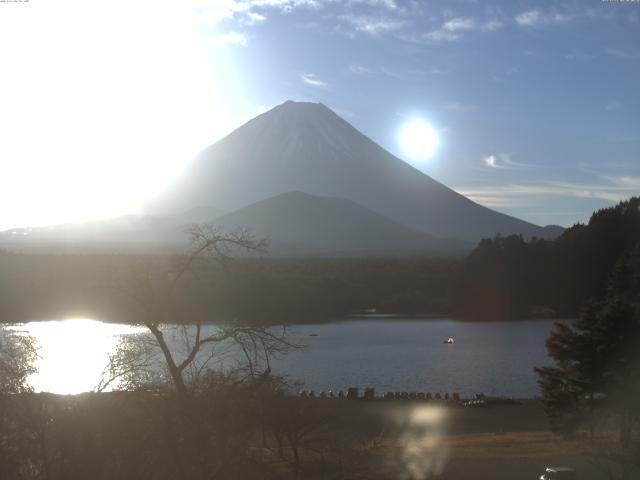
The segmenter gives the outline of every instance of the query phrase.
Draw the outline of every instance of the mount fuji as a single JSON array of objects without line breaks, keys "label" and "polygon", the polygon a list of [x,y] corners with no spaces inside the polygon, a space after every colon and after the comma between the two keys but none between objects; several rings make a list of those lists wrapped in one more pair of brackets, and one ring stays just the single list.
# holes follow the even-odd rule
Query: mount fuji
[{"label": "mount fuji", "polygon": [[562,232],[561,227],[541,227],[495,211],[480,205],[440,183],[386,151],[323,104],[287,101],[248,122],[221,140],[207,148],[194,159],[183,178],[169,190],[148,205],[148,213],[164,215],[184,211],[203,205],[211,205],[228,212],[288,192],[304,192],[311,195],[349,200],[410,229],[439,237],[474,241],[499,234],[521,234],[526,237],[545,237]]}]

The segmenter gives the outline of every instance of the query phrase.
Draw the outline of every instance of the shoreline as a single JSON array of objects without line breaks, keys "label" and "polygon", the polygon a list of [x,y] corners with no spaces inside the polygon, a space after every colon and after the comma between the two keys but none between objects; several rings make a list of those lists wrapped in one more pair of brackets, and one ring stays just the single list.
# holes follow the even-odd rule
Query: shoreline
[{"label": "shoreline", "polygon": [[[403,320],[424,321],[443,320],[461,323],[473,323],[477,324],[490,323],[507,323],[531,321],[574,321],[577,317],[555,316],[527,317],[511,319],[473,319],[456,317],[445,313],[377,313],[371,314],[355,313],[323,320],[313,319],[307,322],[267,323],[240,323],[236,325],[242,325],[268,327],[290,327],[334,324],[361,320],[376,321]],[[101,319],[87,315],[70,315],[60,318],[40,318],[17,321],[0,321],[0,326],[19,326],[31,323],[54,322],[89,320],[107,324],[144,327],[144,323],[136,322],[127,322],[119,320]],[[175,323],[170,326],[196,326],[196,323]],[[202,323],[203,326],[217,326],[220,322],[211,321]]]}]

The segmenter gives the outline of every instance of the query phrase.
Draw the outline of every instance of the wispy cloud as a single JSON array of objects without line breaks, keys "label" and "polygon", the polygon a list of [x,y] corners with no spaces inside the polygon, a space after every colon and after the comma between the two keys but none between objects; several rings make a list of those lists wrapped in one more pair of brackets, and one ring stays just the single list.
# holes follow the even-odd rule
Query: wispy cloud
[{"label": "wispy cloud", "polygon": [[542,13],[538,10],[530,10],[516,15],[515,20],[519,25],[532,27],[540,24],[543,18]]},{"label": "wispy cloud", "polygon": [[[315,9],[319,9],[323,7],[325,2],[321,0],[241,0],[236,3],[244,3],[254,7],[266,7],[277,8],[286,13],[297,7],[302,7]],[[217,2],[221,0],[213,0]]]},{"label": "wispy cloud", "polygon": [[640,171],[640,163],[619,161],[599,161],[594,163],[583,162],[579,162],[579,167],[585,171],[595,175],[602,176],[604,170],[610,174],[611,170],[615,170]]},{"label": "wispy cloud", "polygon": [[498,30],[504,27],[504,25],[501,21],[497,20],[489,20],[480,27],[481,31],[493,32]]},{"label": "wispy cloud", "polygon": [[408,23],[404,20],[396,19],[395,18],[375,17],[350,14],[344,14],[339,16],[339,19],[351,25],[356,32],[362,32],[375,35],[387,32],[392,32],[400,30]]},{"label": "wispy cloud", "polygon": [[595,57],[594,55],[579,51],[574,51],[565,55],[566,60],[574,60],[583,61],[594,59]]},{"label": "wispy cloud", "polygon": [[242,24],[248,26],[252,26],[263,22],[267,19],[266,15],[261,14],[256,12],[247,12],[246,16],[241,21]]},{"label": "wispy cloud", "polygon": [[577,15],[573,14],[561,13],[556,11],[550,12],[544,12],[541,10],[533,9],[521,13],[515,16],[515,20],[517,24],[523,27],[537,27],[547,25],[566,23],[574,19]]},{"label": "wispy cloud", "polygon": [[311,9],[321,9],[325,3],[320,0],[193,0],[193,11],[200,22],[209,25],[216,25],[226,20],[238,19],[242,24],[249,25],[254,25],[266,20],[266,15],[262,12],[267,9],[273,9],[282,13],[290,12],[294,9],[299,7]]},{"label": "wispy cloud", "polygon": [[640,51],[630,51],[612,48],[609,48],[604,51],[608,55],[620,58],[631,59],[640,59]]},{"label": "wispy cloud", "polygon": [[312,73],[305,73],[300,75],[300,79],[305,83],[311,86],[318,88],[326,88],[328,85],[328,83],[319,79],[316,74]]},{"label": "wispy cloud", "polygon": [[606,179],[613,184],[622,188],[628,188],[634,190],[637,195],[640,190],[640,176],[605,176]]},{"label": "wispy cloud", "polygon": [[448,19],[437,29],[427,33],[425,36],[426,39],[433,42],[452,42],[460,39],[463,33],[472,31],[481,32],[494,32],[500,29],[504,26],[502,22],[493,19],[483,23],[472,17],[454,17]]},{"label": "wispy cloud", "polygon": [[395,0],[347,0],[347,4],[362,4],[375,7],[383,7],[389,10],[397,10],[398,6]]},{"label": "wispy cloud", "polygon": [[445,71],[437,69],[437,67],[430,67],[429,69],[415,68],[402,68],[386,66],[382,66],[379,70],[382,74],[390,78],[414,81],[424,79],[427,74],[445,73]]},{"label": "wispy cloud", "polygon": [[452,42],[457,40],[462,36],[456,33],[450,31],[440,30],[435,30],[424,35],[426,39],[435,42]]},{"label": "wispy cloud", "polygon": [[531,168],[536,166],[534,165],[515,161],[512,159],[510,154],[504,153],[497,153],[488,155],[482,158],[482,161],[485,166],[496,169],[507,169],[512,170],[522,168]]},{"label": "wispy cloud", "polygon": [[349,66],[349,70],[353,73],[357,75],[368,75],[372,73],[372,70],[369,68],[361,65],[355,64],[353,64]]},{"label": "wispy cloud", "polygon": [[457,18],[453,18],[443,23],[441,29],[446,31],[455,32],[468,30],[472,30],[476,28],[476,20],[472,18],[463,18],[459,17]]},{"label": "wispy cloud", "polygon": [[605,200],[612,202],[618,202],[637,194],[640,190],[640,177],[625,176],[627,177],[602,177],[602,182],[593,184],[549,181],[533,184],[488,185],[472,187],[457,187],[455,190],[477,202],[490,207],[500,207],[531,204],[528,199],[538,199],[542,196],[553,197],[561,197]]},{"label": "wispy cloud", "polygon": [[243,33],[237,32],[232,31],[232,32],[225,33],[212,36],[209,38],[209,42],[216,45],[229,44],[234,44],[242,46],[246,46],[248,42],[247,36]]}]

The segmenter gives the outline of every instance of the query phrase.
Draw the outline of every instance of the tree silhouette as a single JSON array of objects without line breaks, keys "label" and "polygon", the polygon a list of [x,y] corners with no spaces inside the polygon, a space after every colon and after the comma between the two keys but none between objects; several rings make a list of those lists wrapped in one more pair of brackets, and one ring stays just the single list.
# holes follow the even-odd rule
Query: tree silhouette
[{"label": "tree silhouette", "polygon": [[[118,286],[118,290],[130,299],[132,308],[153,338],[153,346],[158,348],[172,386],[181,399],[197,388],[196,379],[206,371],[216,356],[216,348],[224,344],[234,345],[249,364],[248,375],[254,379],[260,375],[267,375],[270,371],[269,359],[271,355],[284,351],[294,346],[285,339],[285,331],[258,325],[252,325],[230,321],[223,322],[210,316],[214,306],[211,293],[216,287],[211,273],[214,264],[229,264],[235,254],[245,251],[263,252],[266,245],[265,240],[255,240],[247,230],[226,231],[209,225],[194,225],[188,232],[191,238],[191,249],[187,254],[176,256],[168,266],[139,266]],[[106,387],[114,378],[131,376],[138,370],[153,368],[152,354],[148,348],[138,346],[119,349],[123,355],[113,357],[109,367],[108,378],[101,384]],[[168,336],[179,339],[181,348],[175,351]]]},{"label": "tree silhouette", "polygon": [[589,299],[603,298],[607,290],[607,279],[619,258],[640,242],[640,197],[634,197],[615,206],[597,211],[591,217],[587,225],[576,224],[554,239],[525,239],[516,235],[482,240],[462,264],[455,282],[453,308],[455,315],[471,319],[489,319],[494,320],[553,315],[567,317],[576,315]]},{"label": "tree silhouette", "polygon": [[596,414],[598,410],[619,416],[619,439],[625,447],[630,442],[634,424],[638,420],[640,400],[640,243],[633,250],[621,257],[610,275],[605,297],[599,301],[590,301],[573,326],[557,322],[547,342],[548,353],[556,362],[556,366],[536,368],[543,395],[543,400],[554,430],[566,434],[574,432],[586,422],[589,426],[590,438],[594,438]]}]

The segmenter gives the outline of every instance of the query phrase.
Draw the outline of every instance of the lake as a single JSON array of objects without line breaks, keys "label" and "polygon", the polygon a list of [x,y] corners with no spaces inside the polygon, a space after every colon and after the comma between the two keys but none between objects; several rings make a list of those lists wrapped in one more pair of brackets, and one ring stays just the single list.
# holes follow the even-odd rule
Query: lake
[{"label": "lake", "polygon": [[[272,360],[273,373],[285,376],[291,382],[305,382],[302,388],[322,391],[371,386],[379,393],[390,391],[457,392],[465,396],[480,392],[490,395],[529,397],[539,394],[533,367],[551,364],[545,349],[545,341],[552,327],[553,320],[534,320],[511,322],[462,322],[445,318],[407,319],[386,317],[348,319],[329,323],[291,326],[288,330],[292,340],[307,347]],[[144,328],[87,320],[67,320],[28,323],[14,328],[25,331],[34,337],[39,349],[38,373],[30,379],[35,390],[59,393],[77,393],[95,388],[112,352],[121,337],[144,332]],[[450,337],[456,341],[453,345],[443,343]]]}]

